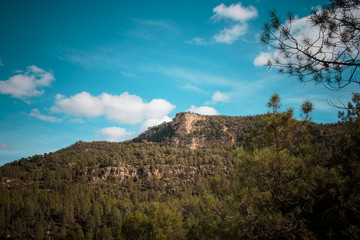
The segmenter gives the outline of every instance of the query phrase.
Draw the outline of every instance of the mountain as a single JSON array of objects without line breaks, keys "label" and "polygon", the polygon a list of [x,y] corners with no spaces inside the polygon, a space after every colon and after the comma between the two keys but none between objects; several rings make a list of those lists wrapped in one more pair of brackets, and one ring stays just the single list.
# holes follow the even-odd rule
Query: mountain
[{"label": "mountain", "polygon": [[[211,239],[215,236],[211,229],[225,219],[225,207],[234,195],[234,185],[238,181],[239,159],[235,146],[240,146],[247,137],[256,130],[262,129],[262,122],[271,115],[264,115],[241,117],[219,116],[206,116],[188,113],[178,113],[172,121],[152,127],[132,140],[120,143],[114,142],[85,142],[79,141],[68,147],[55,152],[21,159],[0,167],[0,239]],[[320,153],[325,152],[328,156],[339,132],[344,132],[344,124],[323,124],[307,123],[314,141],[311,147]],[[221,233],[220,228],[216,232],[218,239],[232,238],[230,233]],[[296,138],[301,138],[301,132],[296,132]],[[303,144],[302,149],[308,149],[309,145]],[[300,127],[303,122],[295,121]]]},{"label": "mountain", "polygon": [[[150,142],[156,142],[165,145],[175,147],[184,147],[192,149],[220,147],[230,149],[241,144],[245,136],[255,129],[259,129],[261,122],[261,118],[267,115],[243,116],[226,116],[222,115],[212,116],[208,116],[186,112],[182,112],[177,114],[171,122],[165,122],[157,126],[152,127],[132,140],[132,142],[141,142],[145,141]],[[333,141],[335,132],[340,131],[343,127],[343,125],[339,123],[331,124],[322,124],[310,123],[312,134],[316,136],[319,141]]]},{"label": "mountain", "polygon": [[156,142],[175,147],[186,147],[192,149],[221,146],[230,148],[243,139],[243,137],[259,124],[260,116],[237,117],[225,116],[207,116],[186,112],[176,114],[175,118],[170,122],[164,123],[154,127],[150,128],[132,141],[136,142],[140,142],[144,140],[151,142]]}]

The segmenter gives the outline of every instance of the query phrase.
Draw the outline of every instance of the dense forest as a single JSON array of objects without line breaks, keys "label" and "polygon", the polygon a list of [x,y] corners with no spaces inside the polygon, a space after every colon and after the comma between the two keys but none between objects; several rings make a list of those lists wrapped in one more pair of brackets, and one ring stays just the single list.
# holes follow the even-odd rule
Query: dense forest
[{"label": "dense forest", "polygon": [[[171,146],[162,140],[171,138],[169,125],[163,125],[167,131],[149,129],[148,138],[154,133],[158,142],[141,139],[121,143],[101,142],[78,142],[57,152],[25,158],[6,164],[0,168],[0,238],[5,239],[242,239],[358,239],[360,235],[360,164],[359,160],[360,146],[360,120],[359,116],[360,96],[354,93],[353,103],[347,112],[340,113],[341,123],[323,125],[310,122],[311,109],[304,108],[303,120],[296,120],[291,109],[280,111],[280,100],[275,93],[268,103],[270,110],[267,114],[255,117],[256,127],[244,127],[245,131],[233,146],[221,145],[191,149],[186,146]],[[184,138],[208,137],[201,128],[223,129],[224,120],[228,127],[236,129],[237,122],[225,121],[225,116],[204,117],[195,123],[190,133],[183,133]],[[223,139],[222,130],[209,131],[210,139]]]}]

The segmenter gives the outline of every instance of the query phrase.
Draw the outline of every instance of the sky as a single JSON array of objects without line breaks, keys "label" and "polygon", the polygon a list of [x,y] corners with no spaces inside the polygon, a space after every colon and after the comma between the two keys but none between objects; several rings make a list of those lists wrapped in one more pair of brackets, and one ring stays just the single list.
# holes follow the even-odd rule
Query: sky
[{"label": "sky", "polygon": [[244,116],[264,113],[268,111],[266,104],[272,93],[277,92],[280,96],[284,108],[293,107],[296,117],[300,118],[299,108],[304,99],[314,102],[313,121],[323,123],[338,122],[337,109],[330,106],[327,102],[347,102],[358,86],[350,86],[340,91],[331,91],[311,83],[304,84],[286,75],[279,75],[276,70],[265,67],[266,58],[275,52],[259,42],[259,37],[263,30],[263,23],[269,20],[269,11],[275,10],[283,20],[290,11],[300,19],[306,18],[315,7],[322,6],[328,1],[316,0],[290,1],[280,0],[250,0],[238,1],[198,0],[111,1],[6,0],[2,0],[0,7],[0,165],[25,157],[56,151],[79,141],[121,141],[133,138],[151,126],[170,120],[178,113],[187,111],[210,115]]}]

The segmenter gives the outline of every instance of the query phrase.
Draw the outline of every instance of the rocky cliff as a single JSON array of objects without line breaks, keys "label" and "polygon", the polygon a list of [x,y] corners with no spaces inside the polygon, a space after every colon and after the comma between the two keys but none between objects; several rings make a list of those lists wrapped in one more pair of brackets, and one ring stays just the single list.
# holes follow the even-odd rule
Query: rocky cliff
[{"label": "rocky cliff", "polygon": [[249,132],[259,124],[259,116],[238,117],[224,116],[205,116],[197,114],[193,114],[188,112],[177,113],[175,117],[171,122],[166,123],[150,128],[132,141],[136,142],[147,141],[157,142],[175,147],[187,147],[191,149],[195,149],[207,147],[225,146],[231,148]]},{"label": "rocky cliff", "polygon": [[214,174],[214,172],[221,172],[226,174],[228,170],[226,166],[205,165],[197,166],[188,166],[181,164],[158,164],[144,165],[138,168],[134,166],[130,165],[121,164],[121,166],[113,166],[103,167],[100,173],[96,173],[94,169],[90,168],[86,168],[83,173],[87,176],[89,180],[97,181],[106,180],[112,180],[119,183],[123,183],[129,180],[134,182],[141,181],[151,181],[155,179],[160,180],[164,180],[166,183],[172,179],[178,179],[184,181],[193,181],[197,175],[204,177],[210,176]]}]

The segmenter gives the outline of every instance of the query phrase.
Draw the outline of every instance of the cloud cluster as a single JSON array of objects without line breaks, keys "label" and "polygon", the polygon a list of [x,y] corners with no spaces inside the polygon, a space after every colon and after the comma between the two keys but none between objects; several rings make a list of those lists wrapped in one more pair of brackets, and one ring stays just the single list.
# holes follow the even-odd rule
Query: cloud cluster
[{"label": "cloud cluster", "polygon": [[54,76],[50,73],[34,65],[28,67],[26,72],[15,75],[4,81],[0,81],[0,93],[5,94],[9,94],[12,98],[26,99],[30,97],[42,95],[44,92],[43,87],[47,87],[51,85],[51,82],[55,80]]},{"label": "cloud cluster", "polygon": [[214,36],[215,42],[222,43],[231,44],[235,41],[241,36],[245,34],[247,30],[247,21],[258,16],[257,9],[252,6],[247,7],[243,7],[240,2],[236,4],[232,4],[228,7],[222,3],[213,9],[214,14],[211,18],[217,21],[221,20],[225,20],[229,21],[230,25],[226,27],[219,33]]},{"label": "cloud cluster", "polygon": [[205,106],[197,107],[194,105],[192,105],[187,111],[194,113],[200,114],[203,115],[219,115],[219,114],[216,109],[215,109],[211,107]]},{"label": "cloud cluster", "polygon": [[133,132],[128,132],[125,128],[113,127],[108,127],[106,128],[101,129],[101,134],[105,136],[107,141],[113,142],[118,141],[122,141],[127,140],[135,136]]},{"label": "cloud cluster", "polygon": [[186,43],[201,45],[205,45],[211,43],[220,43],[231,44],[237,40],[238,38],[246,33],[248,25],[248,21],[258,16],[258,12],[256,8],[252,6],[244,7],[240,1],[239,3],[228,6],[222,3],[214,8],[213,11],[214,15],[210,18],[215,22],[223,20],[228,24],[220,32],[214,35],[212,41],[207,41],[203,38],[196,37]]},{"label": "cloud cluster", "polygon": [[94,117],[105,116],[108,120],[116,122],[120,124],[136,124],[150,120],[156,121],[157,120],[161,120],[171,112],[176,107],[169,102],[163,99],[154,99],[148,103],[143,101],[141,97],[134,95],[130,95],[127,91],[119,95],[112,95],[104,93],[99,96],[93,96],[87,92],[84,91],[68,98],[59,94],[56,97],[55,105],[51,107],[51,111],[57,113],[64,113],[79,117]]}]

